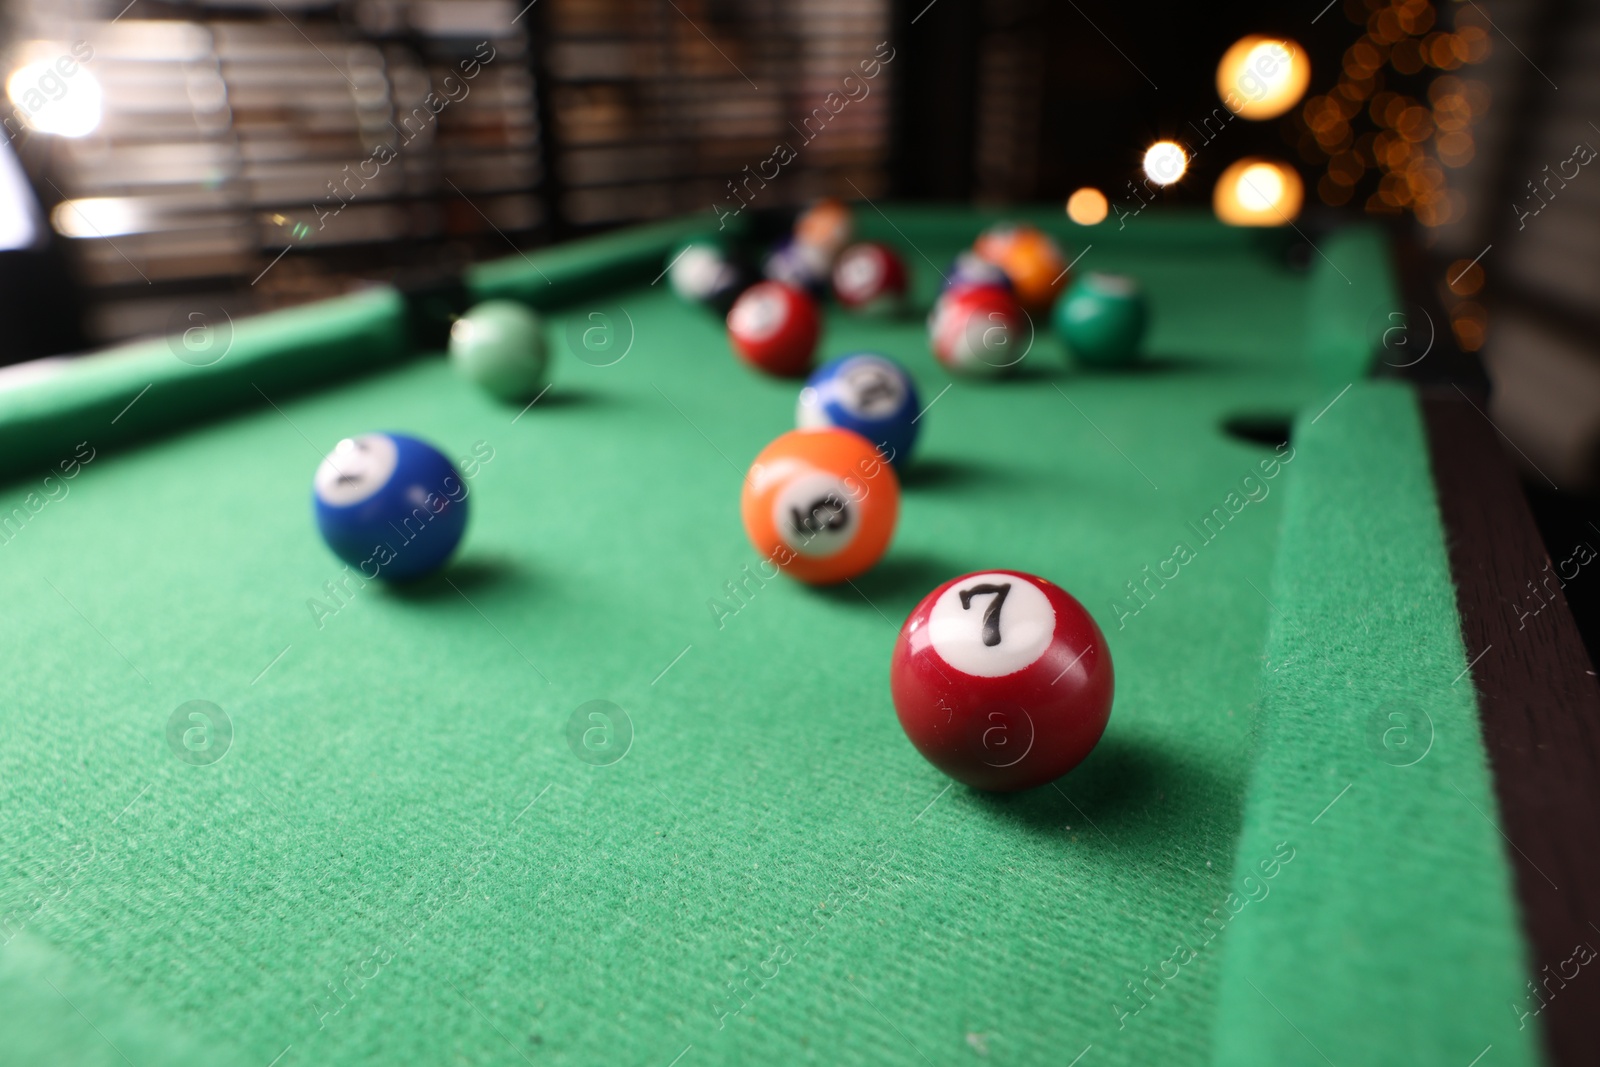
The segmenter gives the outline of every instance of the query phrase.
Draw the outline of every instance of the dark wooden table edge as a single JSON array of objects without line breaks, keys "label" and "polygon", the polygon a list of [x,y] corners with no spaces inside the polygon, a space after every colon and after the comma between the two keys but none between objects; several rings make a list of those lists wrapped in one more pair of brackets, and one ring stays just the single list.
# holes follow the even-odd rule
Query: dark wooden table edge
[{"label": "dark wooden table edge", "polygon": [[1587,974],[1575,952],[1600,950],[1600,787],[1600,684],[1561,588],[1560,568],[1547,552],[1515,467],[1489,414],[1489,382],[1478,359],[1454,347],[1433,280],[1443,273],[1403,234],[1394,245],[1408,314],[1423,313],[1438,325],[1437,352],[1396,374],[1417,388],[1466,650],[1499,809],[1500,823],[1530,955],[1524,997],[1505,1006],[1509,1021],[1539,1029],[1547,1060],[1557,1067],[1591,1067],[1600,1062],[1600,973]]}]

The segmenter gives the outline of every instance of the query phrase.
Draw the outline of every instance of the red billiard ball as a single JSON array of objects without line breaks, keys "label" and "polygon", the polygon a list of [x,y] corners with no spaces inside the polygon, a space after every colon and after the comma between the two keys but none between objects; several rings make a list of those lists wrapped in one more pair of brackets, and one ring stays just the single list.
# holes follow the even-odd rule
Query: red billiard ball
[{"label": "red billiard ball", "polygon": [[835,294],[843,306],[864,311],[896,311],[903,303],[907,289],[907,274],[904,264],[891,248],[878,242],[863,242],[846,248],[834,266],[832,277]]},{"label": "red billiard ball", "polygon": [[734,351],[748,363],[768,373],[780,376],[798,376],[810,369],[820,330],[820,320],[815,301],[803,291],[779,282],[767,281],[751,286],[735,301],[726,318],[729,338]]},{"label": "red billiard ball", "polygon": [[948,371],[967,376],[998,376],[1011,372],[1027,354],[1029,344],[1024,312],[1009,291],[997,285],[962,285],[950,289],[940,296],[928,320],[930,346],[936,358]]},{"label": "red billiard ball", "polygon": [[976,788],[1003,792],[1026,789],[1052,781],[1078,765],[1094,747],[1106,727],[1113,700],[1113,669],[1105,637],[1086,609],[1060,586],[1026,573],[1006,570],[971,573],[944,583],[922,600],[900,630],[891,665],[891,693],[902,727],[920,753],[948,776]]}]

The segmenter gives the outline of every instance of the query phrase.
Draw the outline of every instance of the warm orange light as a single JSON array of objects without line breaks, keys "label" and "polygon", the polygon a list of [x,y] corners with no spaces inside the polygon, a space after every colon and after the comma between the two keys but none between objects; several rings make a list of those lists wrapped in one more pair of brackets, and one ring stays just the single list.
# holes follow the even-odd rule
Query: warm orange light
[{"label": "warm orange light", "polygon": [[1483,286],[1485,276],[1483,268],[1476,261],[1456,260],[1446,271],[1447,284],[1452,292],[1463,297],[1475,295]]},{"label": "warm orange light", "polygon": [[1466,301],[1457,306],[1452,315],[1451,324],[1459,346],[1468,351],[1478,351],[1484,344],[1487,326],[1487,314],[1482,305],[1474,301]]},{"label": "warm orange light", "polygon": [[1481,63],[1489,56],[1492,42],[1487,32],[1483,28],[1476,26],[1467,26],[1458,29],[1455,35],[1464,53],[1465,62],[1473,64]]},{"label": "warm orange light", "polygon": [[1291,40],[1253,35],[1240,39],[1226,51],[1217,68],[1216,84],[1219,96],[1230,110],[1246,120],[1265,120],[1280,116],[1293,107],[1305,93],[1310,81],[1310,65],[1304,49]]},{"label": "warm orange light", "polygon": [[1331,175],[1324,175],[1318,182],[1318,194],[1323,202],[1332,206],[1341,206],[1349,202],[1354,192],[1353,186],[1343,185],[1334,181]]},{"label": "warm orange light", "polygon": [[1216,216],[1226,224],[1241,226],[1274,226],[1287,224],[1299,215],[1304,199],[1304,186],[1298,172],[1287,164],[1274,160],[1248,158],[1237,161],[1224,171],[1214,190],[1213,203]]},{"label": "warm orange light", "polygon": [[1095,225],[1107,218],[1109,207],[1107,199],[1097,188],[1085,187],[1077,190],[1070,196],[1066,204],[1066,213],[1073,222],[1086,226]]},{"label": "warm orange light", "polygon": [[1454,131],[1441,134],[1437,139],[1437,151],[1441,162],[1452,168],[1462,167],[1471,162],[1475,154],[1475,144],[1471,134],[1465,131]]}]

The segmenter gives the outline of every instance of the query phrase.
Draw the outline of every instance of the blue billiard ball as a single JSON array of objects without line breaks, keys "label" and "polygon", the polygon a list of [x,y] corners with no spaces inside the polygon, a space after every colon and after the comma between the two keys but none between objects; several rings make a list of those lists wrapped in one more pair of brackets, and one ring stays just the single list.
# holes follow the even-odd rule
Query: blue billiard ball
[{"label": "blue billiard ball", "polygon": [[459,544],[466,526],[468,488],[448,458],[424,441],[397,433],[369,433],[340,441],[315,472],[313,500],[315,515],[322,536],[337,557],[359,570],[364,578],[400,581],[421,577],[441,567]]},{"label": "blue billiard ball", "polygon": [[998,265],[980,257],[975,252],[967,251],[961,253],[946,271],[940,291],[947,292],[958,287],[981,286],[1000,286],[1009,291],[1014,291],[1014,285],[1008,274]]},{"label": "blue billiard ball", "polygon": [[774,249],[765,262],[764,273],[768,279],[781,282],[806,291],[816,299],[821,300],[826,296],[831,286],[832,261],[827,249],[796,239],[789,239]]},{"label": "blue billiard ball", "polygon": [[812,374],[801,391],[795,419],[799,428],[835,427],[859,433],[879,449],[897,469],[904,466],[917,436],[920,407],[914,384],[908,373],[894,361],[879,354],[862,352],[832,360]]}]

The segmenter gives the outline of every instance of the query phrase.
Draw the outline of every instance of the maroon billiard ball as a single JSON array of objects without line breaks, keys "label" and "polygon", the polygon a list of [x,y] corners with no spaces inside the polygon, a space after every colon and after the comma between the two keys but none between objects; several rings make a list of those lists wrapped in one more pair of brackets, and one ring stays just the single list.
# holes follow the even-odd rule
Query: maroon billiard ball
[{"label": "maroon billiard ball", "polygon": [[727,326],[731,346],[738,355],[748,363],[768,373],[780,376],[796,376],[806,373],[810,368],[820,332],[820,317],[814,300],[804,291],[779,282],[767,281],[752,286],[739,296],[728,313]]},{"label": "maroon billiard ball", "polygon": [[901,629],[891,661],[891,693],[902,727],[917,750],[944,773],[974,788],[999,791],[1023,790],[1055,780],[1080,763],[1103,735],[1113,702],[1113,667],[1104,635],[1084,607],[1062,588],[1046,580],[1018,571],[1000,570],[969,574],[942,584],[921,601]]},{"label": "maroon billiard ball", "polygon": [[834,266],[832,277],[835,293],[841,304],[850,309],[872,312],[894,312],[903,304],[907,289],[907,274],[904,264],[891,248],[878,242],[864,242],[847,247]]}]

